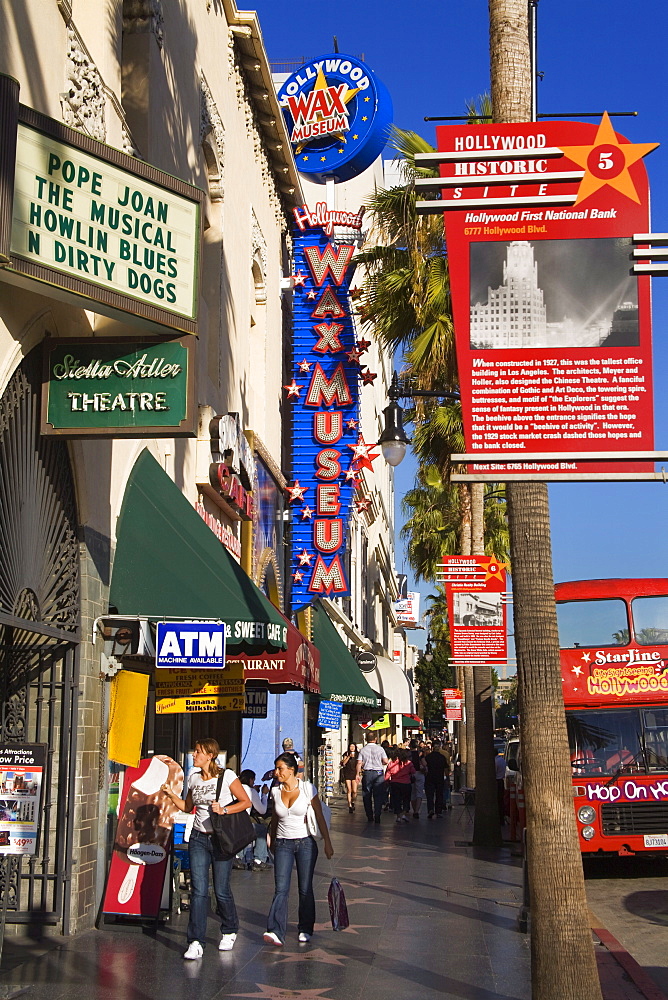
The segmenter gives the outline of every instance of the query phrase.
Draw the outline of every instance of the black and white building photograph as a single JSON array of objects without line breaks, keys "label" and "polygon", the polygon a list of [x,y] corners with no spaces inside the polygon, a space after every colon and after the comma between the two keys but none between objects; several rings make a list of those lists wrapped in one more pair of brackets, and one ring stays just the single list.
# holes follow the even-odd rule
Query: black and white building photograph
[{"label": "black and white building photograph", "polygon": [[470,347],[476,349],[581,347],[585,348],[631,346],[639,344],[637,279],[630,274],[630,238],[581,240],[550,240],[472,243],[470,249]]}]

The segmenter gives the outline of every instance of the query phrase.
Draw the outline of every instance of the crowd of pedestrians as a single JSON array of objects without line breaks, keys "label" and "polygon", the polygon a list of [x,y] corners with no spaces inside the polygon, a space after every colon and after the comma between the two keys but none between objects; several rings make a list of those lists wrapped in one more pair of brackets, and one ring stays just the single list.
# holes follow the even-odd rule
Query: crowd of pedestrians
[{"label": "crowd of pedestrians", "polygon": [[[282,948],[287,934],[288,899],[293,865],[297,870],[299,904],[297,930],[299,943],[308,943],[314,931],[315,913],[313,878],[320,839],[328,860],[334,854],[326,818],[315,786],[304,779],[304,764],[289,738],[283,741],[283,751],[263,779],[272,784],[256,785],[256,774],[248,769],[239,774],[218,765],[220,749],[215,739],[207,738],[196,742],[192,772],[189,776],[183,800],[164,784],[161,791],[186,813],[194,813],[189,842],[191,896],[185,960],[195,960],[203,957],[209,901],[209,880],[211,872],[221,933],[219,951],[232,951],[239,931],[239,922],[229,876],[233,867],[259,871],[273,868],[275,889],[268,916],[264,942]],[[397,824],[420,818],[422,802],[426,796],[428,820],[441,816],[450,805],[451,752],[436,740],[392,746],[385,740],[379,745],[376,732],[368,731],[363,749],[351,743],[341,759],[341,780],[345,785],[349,813],[353,814],[360,785],[367,822],[380,823],[382,811],[392,811]],[[237,855],[226,856],[219,848],[210,815],[232,815],[245,810],[251,816],[256,839]]]},{"label": "crowd of pedestrians", "polygon": [[426,797],[428,819],[441,817],[445,809],[452,808],[450,778],[453,765],[451,748],[445,747],[437,740],[430,742],[411,740],[408,745],[392,746],[386,741],[378,744],[376,732],[367,731],[365,746],[359,752],[352,743],[341,761],[342,776],[345,780],[350,812],[354,811],[355,790],[350,787],[351,759],[356,759],[356,784],[361,785],[362,797],[367,821],[379,824],[383,810],[393,811],[396,823],[409,822],[411,812],[414,819],[419,819],[423,798]]}]

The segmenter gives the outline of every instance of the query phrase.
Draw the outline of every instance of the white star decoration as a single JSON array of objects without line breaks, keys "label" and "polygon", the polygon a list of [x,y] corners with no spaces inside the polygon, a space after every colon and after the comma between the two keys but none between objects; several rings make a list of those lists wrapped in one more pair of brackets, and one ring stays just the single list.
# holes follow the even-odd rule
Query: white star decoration
[{"label": "white star decoration", "polygon": [[301,272],[298,272],[293,275],[293,282],[295,287],[304,287],[306,279],[306,275]]},{"label": "white star decoration", "polygon": [[582,674],[582,670],[583,670],[582,666],[576,665],[571,668],[573,673],[578,677]]}]

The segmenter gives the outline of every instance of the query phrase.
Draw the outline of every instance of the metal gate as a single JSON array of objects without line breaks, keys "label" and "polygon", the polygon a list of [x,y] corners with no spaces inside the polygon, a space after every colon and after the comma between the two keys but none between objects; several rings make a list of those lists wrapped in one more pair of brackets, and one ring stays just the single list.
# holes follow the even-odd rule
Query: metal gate
[{"label": "metal gate", "polygon": [[77,648],[79,637],[79,565],[74,490],[67,447],[60,439],[40,436],[39,405],[41,350],[35,350],[17,369],[0,401],[0,738],[9,742],[47,743],[47,757],[37,853],[34,857],[0,856],[0,888],[3,923],[60,923],[67,934],[72,859],[78,687]]}]

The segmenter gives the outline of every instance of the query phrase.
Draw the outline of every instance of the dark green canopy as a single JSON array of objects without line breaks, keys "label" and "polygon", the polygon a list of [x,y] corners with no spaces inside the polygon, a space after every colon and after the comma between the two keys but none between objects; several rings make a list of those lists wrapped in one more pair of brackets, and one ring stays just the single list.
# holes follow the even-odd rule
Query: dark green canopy
[{"label": "dark green canopy", "polygon": [[313,642],[320,652],[320,699],[340,702],[344,704],[376,708],[380,706],[381,701],[369,685],[356,662],[323,607],[316,602],[313,606]]},{"label": "dark green canopy", "polygon": [[256,653],[286,648],[288,624],[283,617],[229,554],[147,449],[137,459],[129,477],[117,526],[117,540],[109,602],[122,614],[167,620],[171,618],[214,619],[226,622],[227,652]]}]

